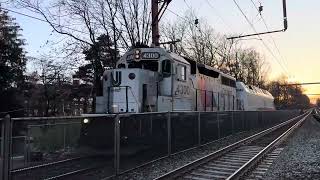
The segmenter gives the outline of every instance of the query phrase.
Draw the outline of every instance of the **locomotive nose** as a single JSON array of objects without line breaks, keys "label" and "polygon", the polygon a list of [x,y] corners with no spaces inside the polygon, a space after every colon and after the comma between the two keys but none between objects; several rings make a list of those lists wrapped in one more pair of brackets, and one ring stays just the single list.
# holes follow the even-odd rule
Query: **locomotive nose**
[{"label": "locomotive nose", "polygon": [[135,73],[129,72],[128,70],[122,69],[124,70],[115,70],[110,73],[110,78],[109,87],[107,87],[108,91],[108,112],[115,113],[120,113],[137,112],[138,108],[138,104],[137,103],[133,101],[134,91],[134,87],[132,83],[130,83],[135,77]]},{"label": "locomotive nose", "polygon": [[155,72],[151,72],[143,69],[134,68],[130,69],[120,69],[110,70],[104,74],[104,96],[106,107],[105,108],[108,113],[135,113],[147,111],[154,111],[156,106],[157,97],[157,82],[158,74]]}]

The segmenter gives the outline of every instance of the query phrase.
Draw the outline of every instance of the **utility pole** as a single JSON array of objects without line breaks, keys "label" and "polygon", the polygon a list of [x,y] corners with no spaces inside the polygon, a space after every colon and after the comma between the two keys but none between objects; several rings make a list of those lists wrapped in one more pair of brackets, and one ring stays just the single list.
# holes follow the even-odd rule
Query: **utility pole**
[{"label": "utility pole", "polygon": [[152,10],[152,44],[155,46],[159,46],[159,41],[160,37],[159,32],[159,21],[158,16],[159,12],[157,11],[159,11],[159,7],[158,6],[159,4],[158,0],[151,0],[152,2],[152,8],[151,6]]},{"label": "utility pole", "polygon": [[161,1],[163,2],[159,10],[159,5],[160,1],[158,0],[151,0],[151,4],[152,20],[152,45],[157,47],[160,45],[159,41],[160,37],[159,30],[159,22],[164,13],[167,8],[169,4],[172,0],[165,0]]}]

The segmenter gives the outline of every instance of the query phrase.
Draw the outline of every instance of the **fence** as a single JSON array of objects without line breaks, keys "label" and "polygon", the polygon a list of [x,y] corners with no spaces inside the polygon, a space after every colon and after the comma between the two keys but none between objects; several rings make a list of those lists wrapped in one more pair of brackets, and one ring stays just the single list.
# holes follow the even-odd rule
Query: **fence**
[{"label": "fence", "polygon": [[[238,111],[229,111],[227,112],[178,112],[110,115],[94,115],[77,117],[37,118],[11,118],[7,117],[0,121],[1,128],[1,169],[0,171],[2,179],[34,179],[35,177],[43,179],[58,175],[62,171],[50,171],[51,167],[46,165],[54,164],[56,169],[60,166],[59,162],[66,162],[63,166],[64,171],[68,171],[99,166],[101,171],[100,177],[107,177],[122,173],[155,160],[166,157],[185,150],[201,146],[219,139],[245,131],[263,129],[292,118],[298,115],[299,111],[254,111],[250,112]],[[23,170],[35,166],[42,167],[32,173]]]}]

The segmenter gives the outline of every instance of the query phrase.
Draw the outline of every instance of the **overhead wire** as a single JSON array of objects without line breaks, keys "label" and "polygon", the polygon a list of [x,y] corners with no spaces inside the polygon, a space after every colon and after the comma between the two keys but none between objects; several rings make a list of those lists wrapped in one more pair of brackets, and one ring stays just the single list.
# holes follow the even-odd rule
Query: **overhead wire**
[{"label": "overhead wire", "polygon": [[[33,16],[23,13],[19,12],[9,9],[2,7],[0,7],[0,9],[3,9],[9,12],[10,12],[21,15],[22,16],[30,18],[43,22],[48,23],[46,20]],[[84,32],[76,29],[61,25],[54,23],[52,23],[53,25],[61,27],[67,29],[75,31],[80,33],[87,34],[89,33],[85,32]]]},{"label": "overhead wire", "polygon": [[[270,33],[269,36],[271,39],[275,47],[283,62],[287,70],[289,71],[288,67],[287,69],[288,64],[287,61],[282,54],[275,40],[274,39],[274,38]],[[268,31],[270,31],[268,26],[264,18],[261,13],[259,13],[263,23],[267,30]],[[251,0],[251,2],[258,12],[260,12],[259,8],[256,5],[253,0]]]},{"label": "overhead wire", "polygon": [[[269,52],[277,62],[285,73],[286,75],[290,74],[282,64],[278,58],[273,52],[263,39],[262,39],[260,35],[257,36],[261,39],[261,43],[262,42],[264,46]],[[239,4],[238,4],[236,0],[233,0],[233,1],[238,9],[244,17],[248,23],[254,31],[257,35],[258,33],[258,32],[247,16],[241,8]]]},{"label": "overhead wire", "polygon": [[192,8],[186,1],[187,0],[184,0],[184,2],[189,9],[193,9]]},{"label": "overhead wire", "polygon": [[190,21],[190,20],[180,15],[173,11],[168,8],[167,9],[168,11],[178,17],[186,21]]},{"label": "overhead wire", "polygon": [[227,28],[232,33],[236,32],[234,31],[233,30],[233,29],[221,15],[212,3],[208,0],[206,0],[206,1],[210,8],[212,8],[214,13],[215,13],[222,22]]}]

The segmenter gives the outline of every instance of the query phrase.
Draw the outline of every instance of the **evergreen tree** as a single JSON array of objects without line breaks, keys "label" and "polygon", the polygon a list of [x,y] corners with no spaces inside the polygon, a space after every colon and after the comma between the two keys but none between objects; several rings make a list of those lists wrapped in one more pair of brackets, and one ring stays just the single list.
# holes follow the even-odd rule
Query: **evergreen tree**
[{"label": "evergreen tree", "polygon": [[22,98],[19,98],[22,93],[22,88],[24,80],[24,74],[26,66],[26,61],[25,52],[23,49],[24,44],[25,44],[24,40],[19,33],[21,30],[20,26],[16,23],[14,18],[10,17],[7,12],[2,10],[0,6],[0,103],[0,116],[4,116],[6,114],[3,112],[11,111],[10,115],[24,115],[22,110],[23,106]]},{"label": "evergreen tree", "polygon": [[[113,68],[115,67],[116,63],[119,59],[119,52],[112,47],[113,45],[108,35],[103,34],[97,38],[97,42],[92,45],[86,50],[83,51],[85,56],[85,60],[89,62],[79,68],[79,72],[78,70],[74,76],[74,77],[83,80],[81,81],[90,86],[91,84],[93,90],[90,94],[91,97],[86,97],[86,99],[92,98],[92,111],[95,112],[95,96],[102,96],[102,83],[101,78],[104,71],[104,67]],[[86,85],[85,88],[89,88]]]}]

